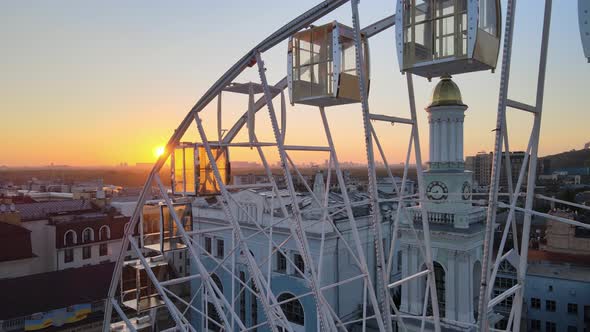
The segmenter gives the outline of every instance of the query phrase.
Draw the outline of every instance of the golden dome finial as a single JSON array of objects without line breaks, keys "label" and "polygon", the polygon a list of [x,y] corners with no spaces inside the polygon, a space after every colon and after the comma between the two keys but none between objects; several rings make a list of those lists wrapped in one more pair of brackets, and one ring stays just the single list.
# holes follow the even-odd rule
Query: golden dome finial
[{"label": "golden dome finial", "polygon": [[456,105],[463,105],[460,89],[458,87],[452,80],[452,76],[446,74],[442,76],[441,75],[441,79],[437,84],[434,89],[432,95],[431,102],[428,107]]}]

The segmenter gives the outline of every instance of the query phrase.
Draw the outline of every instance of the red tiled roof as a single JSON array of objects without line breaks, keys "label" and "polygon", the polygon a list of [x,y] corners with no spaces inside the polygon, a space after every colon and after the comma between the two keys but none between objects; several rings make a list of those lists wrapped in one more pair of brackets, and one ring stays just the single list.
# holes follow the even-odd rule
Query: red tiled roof
[{"label": "red tiled roof", "polygon": [[15,318],[66,307],[77,304],[91,303],[106,298],[115,263],[107,263],[85,267],[45,273],[10,279],[0,280],[0,293],[2,297],[0,304],[0,320]]}]

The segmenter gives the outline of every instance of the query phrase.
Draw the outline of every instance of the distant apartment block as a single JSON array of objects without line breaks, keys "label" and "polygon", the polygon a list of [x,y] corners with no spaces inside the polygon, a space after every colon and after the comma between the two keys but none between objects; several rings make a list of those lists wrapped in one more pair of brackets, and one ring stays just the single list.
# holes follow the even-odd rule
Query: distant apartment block
[{"label": "distant apartment block", "polygon": [[493,153],[480,152],[473,156],[467,156],[465,159],[465,168],[473,172],[473,178],[478,186],[487,186],[490,184],[491,172],[491,168],[493,157]]},{"label": "distant apartment block", "polygon": [[[478,186],[490,186],[493,158],[493,153],[480,152],[473,156],[466,157],[465,168],[473,172],[474,181],[476,182]],[[520,170],[524,161],[525,153],[524,151],[516,151],[514,152],[510,152],[510,178],[508,175],[506,165],[506,157],[504,153],[502,154],[500,170],[500,181],[499,185],[502,187],[502,191],[507,191],[509,184],[509,178],[514,186],[517,183]],[[522,184],[524,187],[527,183],[528,167],[526,168]],[[537,166],[537,174],[542,174],[543,163],[539,162]]]}]

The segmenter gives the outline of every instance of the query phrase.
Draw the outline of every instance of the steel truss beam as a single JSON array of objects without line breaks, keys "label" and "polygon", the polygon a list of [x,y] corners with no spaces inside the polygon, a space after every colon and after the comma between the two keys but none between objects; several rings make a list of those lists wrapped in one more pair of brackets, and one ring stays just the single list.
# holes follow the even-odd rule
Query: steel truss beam
[{"label": "steel truss beam", "polygon": [[[404,319],[419,319],[423,331],[427,322],[432,322],[437,332],[443,326],[460,326],[459,322],[440,318],[433,265],[429,225],[425,209],[421,208],[423,240],[419,235],[411,219],[409,225],[418,242],[427,269],[392,283],[390,277],[400,218],[410,218],[405,205],[409,202],[422,203],[426,201],[412,74],[406,74],[411,117],[405,118],[370,113],[367,92],[364,88],[367,78],[362,65],[361,34],[369,38],[393,26],[396,18],[393,14],[360,30],[358,0],[351,0],[351,8],[368,168],[369,200],[351,202],[335,148],[325,110],[319,108],[328,146],[285,145],[286,127],[286,105],[284,91],[288,81],[285,77],[272,86],[268,84],[261,54],[342,5],[349,0],[326,0],[284,26],[248,52],[217,81],[209,89],[189,112],[168,142],[165,153],[156,162],[141,193],[122,242],[122,249],[130,243],[157,289],[178,329],[195,331],[185,316],[190,311],[204,317],[204,321],[225,329],[246,331],[265,326],[276,332],[281,328],[293,331],[281,308],[287,302],[313,296],[318,316],[318,330],[346,330],[350,324],[362,323],[362,331],[367,330],[367,320],[374,320],[381,331],[394,331],[393,319],[405,330]],[[508,0],[507,17],[494,154],[492,185],[490,191],[479,307],[479,326],[482,331],[488,330],[487,311],[508,297],[514,296],[515,302],[509,317],[509,324],[518,332],[526,270],[531,215],[550,216],[532,210],[546,64],[551,8],[551,0],[546,0],[536,105],[531,106],[507,98],[516,0]],[[154,275],[132,236],[153,181],[157,184],[168,208],[172,211],[172,202],[157,174],[194,119],[209,161],[215,161],[211,147],[247,147],[256,149],[264,167],[269,183],[254,185],[223,185],[216,162],[211,162],[214,176],[221,190],[221,200],[226,222],[222,227],[186,232],[175,213],[172,218],[196,267],[197,274],[161,282]],[[378,199],[376,183],[374,144],[378,149],[390,178],[394,178],[371,120],[412,125],[401,189],[393,182],[396,199]],[[534,116],[534,125],[516,185],[509,181],[507,194],[499,193],[499,177],[502,151],[505,153],[507,175],[511,180],[510,151],[505,113],[507,106],[528,112]],[[361,273],[347,279],[330,283],[322,282],[322,266],[327,233],[341,239],[345,239],[333,217],[343,211],[347,216],[353,243],[342,241],[344,248],[351,256]],[[328,171],[334,168],[337,182],[342,194],[343,204],[329,204],[329,193],[331,176],[329,172],[324,197],[317,197],[287,151],[326,152],[330,154]],[[256,64],[260,78],[255,88],[262,89],[263,95],[256,101],[250,84],[248,109],[228,131],[222,128],[222,94],[243,71]],[[271,258],[277,253],[284,255],[290,267],[302,275],[310,290],[280,303],[272,290]],[[229,190],[267,188],[275,194],[271,201],[271,208],[276,199],[283,215],[275,221],[272,211],[269,226],[258,224],[258,219],[234,199]],[[329,304],[322,292],[356,281],[363,282],[362,318],[342,319]],[[388,290],[426,275],[422,314],[418,316],[400,314]],[[372,210],[369,225],[374,244],[377,271],[373,282],[357,224],[352,207],[369,205]],[[491,300],[491,290],[500,263],[511,254],[519,254],[518,284]],[[235,312],[235,301],[247,291],[262,305],[267,320],[247,328]],[[136,330],[119,305],[115,296],[126,252],[121,250],[115,269],[105,309],[104,332],[110,328],[113,307],[131,331]],[[515,246],[496,259],[490,269],[495,214],[499,206],[509,208],[509,214],[502,234],[500,254],[504,252],[508,233],[512,229]],[[196,236],[227,231],[232,232],[232,245],[228,255],[220,259],[203,250]],[[321,215],[318,221],[306,225],[298,205],[292,172],[296,174],[310,194]],[[379,204],[383,202],[398,203],[388,254],[384,249]],[[288,198],[282,197],[262,148],[278,148],[284,178],[287,184]],[[256,112],[267,106],[275,142],[258,142],[254,128]],[[217,141],[208,141],[199,113],[217,97]],[[404,195],[412,146],[414,146],[418,180],[418,197]],[[201,283],[191,300],[185,301],[167,287],[199,279]],[[258,236],[268,242],[268,257],[256,261],[248,248],[248,241]],[[231,275],[231,297],[228,301],[210,276],[218,270]],[[314,261],[307,231],[320,223],[322,228],[318,261]],[[221,324],[210,318],[206,307],[200,311],[194,304],[201,294],[213,303]],[[231,203],[250,220],[254,232],[247,237],[230,207]],[[285,247],[289,241],[294,241],[305,265],[305,271],[301,271],[287,253]],[[236,274],[236,257],[241,249],[249,275],[248,280],[241,280]],[[519,251],[514,211],[524,211],[525,222]],[[272,237],[275,226],[286,222],[290,228],[286,238],[278,244]],[[245,124],[248,129],[248,142],[233,142]],[[272,100],[280,94],[281,118],[279,123]],[[590,227],[569,219],[551,216],[555,220],[577,226]],[[202,263],[202,256],[215,262],[214,270],[208,271]],[[528,178],[526,194],[520,192],[528,165]],[[509,205],[498,201],[498,196],[509,195]],[[563,204],[567,202],[537,195],[536,197]],[[516,207],[520,197],[525,197],[525,208]],[[429,300],[432,304],[433,316],[426,315]],[[186,305],[181,311],[174,302]],[[290,202],[292,212],[285,207]],[[462,324],[467,329],[474,324]],[[374,314],[367,313],[370,305]]]},{"label": "steel truss beam", "polygon": [[[542,36],[535,105],[532,106],[506,98],[508,93],[512,52],[512,43],[515,20],[516,0],[508,0],[507,18],[503,52],[502,68],[497,117],[497,126],[488,210],[486,233],[484,243],[484,257],[482,261],[482,278],[479,301],[479,320],[478,325],[481,331],[489,331],[488,312],[496,305],[510,296],[514,296],[513,303],[508,321],[508,330],[519,331],[521,317],[527,267],[531,219],[531,215],[544,215],[558,221],[576,225],[574,221],[537,212],[532,209],[535,196],[536,172],[543,103],[549,34],[551,19],[552,0],[545,0]],[[502,161],[502,147],[504,143],[507,176],[512,176],[509,172],[510,162],[506,115],[506,107],[510,107],[528,112],[533,115],[533,127],[523,163],[519,173],[516,188],[513,189],[511,180],[508,181],[510,194],[510,205],[498,201],[498,197],[500,174],[499,168]],[[511,252],[520,253],[517,270],[517,284],[491,300],[491,295],[499,265]],[[506,207],[510,209],[502,235],[498,256],[490,270],[487,263],[492,260],[494,229],[497,207]],[[514,217],[515,211],[524,211],[524,221],[520,242],[521,247],[518,251],[518,236]],[[527,184],[524,209],[516,206],[528,163]],[[503,254],[510,225],[512,228],[514,242],[512,249]]]},{"label": "steel truss beam", "polygon": [[[347,2],[349,0],[326,0],[298,17],[281,28],[267,38],[245,55],[215,82],[190,111],[185,117],[166,145],[165,152],[159,157],[147,178],[146,184],[141,193],[122,242],[122,248],[126,248],[128,244],[128,235],[132,233],[134,228],[137,224],[149,189],[154,178],[168,158],[172,150],[178,143],[192,122],[195,115],[199,112],[215,98],[228,85],[245,69],[251,64],[254,52],[262,52],[271,48],[313,22],[323,17]],[[103,325],[103,332],[109,332],[112,312],[112,304],[110,300],[114,298],[123,265],[125,254],[123,250],[119,254],[115,267],[105,306],[105,317]]]}]

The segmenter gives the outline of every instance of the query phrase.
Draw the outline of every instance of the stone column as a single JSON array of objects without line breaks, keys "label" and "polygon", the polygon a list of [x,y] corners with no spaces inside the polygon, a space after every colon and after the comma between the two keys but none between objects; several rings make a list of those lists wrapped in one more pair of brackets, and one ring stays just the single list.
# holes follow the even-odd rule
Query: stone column
[{"label": "stone column", "polygon": [[429,160],[431,163],[435,161],[434,150],[435,135],[434,130],[434,123],[432,119],[432,115],[430,115],[429,118]]},{"label": "stone column", "polygon": [[[409,312],[409,284],[406,283],[401,285],[401,301],[400,310],[403,312]],[[401,277],[402,279],[409,276],[409,271],[408,267],[409,261],[409,250],[404,249],[400,247],[402,260],[401,269]]]},{"label": "stone column", "polygon": [[447,162],[449,159],[448,148],[449,150],[448,141],[448,123],[449,125],[448,119],[441,119],[441,129],[440,140],[439,144],[441,149],[441,155],[440,157],[442,162]]},{"label": "stone column", "polygon": [[470,295],[470,289],[473,283],[472,278],[472,271],[470,271],[469,259],[466,253],[462,252],[457,256],[458,274],[458,284],[462,286],[457,289],[457,293],[459,301],[457,308],[458,315],[457,319],[462,322],[467,322],[471,323],[471,316],[472,318],[471,309],[472,299]]},{"label": "stone column", "polygon": [[[457,319],[456,312],[456,306],[457,308],[456,299],[456,293],[457,275],[456,260],[457,258],[456,251],[452,251],[454,252],[449,253],[448,258],[447,269],[445,277],[445,286],[446,314],[446,318],[450,319],[455,320]],[[461,287],[462,283],[459,283],[459,287]]]},{"label": "stone column", "polygon": [[439,119],[435,119],[434,122],[434,138],[433,145],[432,150],[433,148],[434,156],[433,161],[435,162],[439,162],[441,157],[440,154],[440,126],[441,124]]},{"label": "stone column", "polygon": [[458,153],[457,142],[457,122],[455,118],[451,118],[449,123],[450,129],[449,155],[449,161],[453,162],[458,161],[457,157]]},{"label": "stone column", "polygon": [[[415,314],[419,314],[421,310],[421,301],[419,300],[420,294],[420,284],[418,279],[415,279],[410,282],[411,284],[411,289],[410,293],[411,301],[411,313]],[[411,258],[410,271],[410,275],[417,273],[419,268],[418,265],[418,247],[410,247],[409,252],[411,252],[410,256]]]},{"label": "stone column", "polygon": [[457,137],[458,142],[457,155],[458,161],[464,161],[464,153],[463,148],[464,140],[463,129],[464,119],[459,119],[458,122],[458,139]]}]

